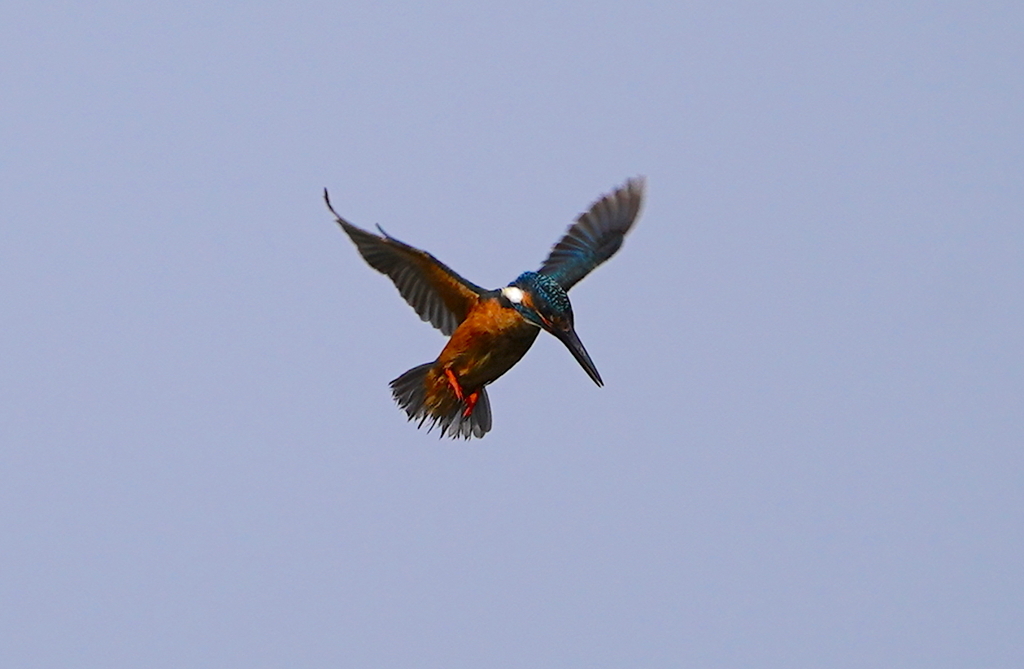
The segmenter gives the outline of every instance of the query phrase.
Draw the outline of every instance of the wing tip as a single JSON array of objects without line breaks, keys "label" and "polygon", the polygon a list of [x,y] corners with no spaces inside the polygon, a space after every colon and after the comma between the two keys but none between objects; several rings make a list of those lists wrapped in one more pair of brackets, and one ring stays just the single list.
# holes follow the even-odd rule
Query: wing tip
[{"label": "wing tip", "polygon": [[613,197],[625,196],[627,200],[627,204],[636,211],[632,215],[633,221],[637,217],[640,208],[645,198],[647,183],[647,177],[644,175],[637,175],[626,180],[622,187],[618,189],[613,193]]},{"label": "wing tip", "polygon": [[625,236],[632,228],[639,216],[643,203],[647,180],[646,176],[639,175],[629,178],[618,187],[606,193],[593,202],[588,209],[579,215],[560,240],[554,246],[541,267],[540,272],[552,276],[567,290],[590,272],[617,252]]},{"label": "wing tip", "polygon": [[334,209],[330,200],[328,189],[324,186],[323,193],[323,198],[328,209],[335,217],[339,222],[343,220],[337,213]]},{"label": "wing tip", "polygon": [[646,189],[647,179],[646,175],[637,175],[627,179],[622,188],[637,193],[642,196]]}]

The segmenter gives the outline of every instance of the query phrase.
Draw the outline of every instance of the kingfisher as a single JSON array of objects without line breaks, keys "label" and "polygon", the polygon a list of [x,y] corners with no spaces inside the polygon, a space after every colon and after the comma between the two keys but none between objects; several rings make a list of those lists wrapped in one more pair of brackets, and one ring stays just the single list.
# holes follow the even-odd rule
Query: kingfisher
[{"label": "kingfisher", "polygon": [[593,203],[589,210],[579,215],[536,272],[528,270],[504,287],[489,291],[464,279],[432,255],[397,240],[377,225],[378,235],[359,228],[338,215],[324,189],[326,206],[368,264],[389,277],[416,314],[450,338],[437,359],[411,369],[389,383],[394,397],[411,421],[418,421],[418,427],[439,428],[441,437],[482,438],[492,427],[491,409],[485,387],[503,375],[525,355],[543,329],[561,341],[599,388],[604,382],[575,330],[573,313],[567,292],[586,275],[617,252],[636,219],[643,200],[645,179],[637,176]]}]

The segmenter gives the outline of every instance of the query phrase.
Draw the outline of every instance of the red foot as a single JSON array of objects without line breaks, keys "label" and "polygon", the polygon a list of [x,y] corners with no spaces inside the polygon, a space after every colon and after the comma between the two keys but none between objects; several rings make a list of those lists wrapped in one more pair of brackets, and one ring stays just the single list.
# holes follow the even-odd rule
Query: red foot
[{"label": "red foot", "polygon": [[463,391],[451,369],[445,368],[444,372],[450,384],[458,399],[458,400],[463,401],[464,397]]},{"label": "red foot", "polygon": [[466,407],[463,413],[463,417],[469,417],[472,413],[479,398],[479,392],[472,392],[466,399]]},{"label": "red foot", "polygon": [[466,406],[463,412],[463,417],[469,417],[472,413],[479,399],[479,392],[474,392],[466,396],[457,379],[451,369],[446,368],[444,372],[458,400],[465,402]]}]

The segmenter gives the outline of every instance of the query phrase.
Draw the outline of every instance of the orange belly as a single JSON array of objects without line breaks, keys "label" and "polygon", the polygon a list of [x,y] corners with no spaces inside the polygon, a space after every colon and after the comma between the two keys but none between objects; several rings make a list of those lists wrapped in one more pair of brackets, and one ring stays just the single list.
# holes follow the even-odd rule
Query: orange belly
[{"label": "orange belly", "polygon": [[455,331],[438,358],[435,367],[439,372],[447,369],[454,373],[464,390],[469,394],[500,377],[519,361],[532,345],[541,329],[524,320],[514,309],[502,307],[496,299],[487,299],[478,303]]}]

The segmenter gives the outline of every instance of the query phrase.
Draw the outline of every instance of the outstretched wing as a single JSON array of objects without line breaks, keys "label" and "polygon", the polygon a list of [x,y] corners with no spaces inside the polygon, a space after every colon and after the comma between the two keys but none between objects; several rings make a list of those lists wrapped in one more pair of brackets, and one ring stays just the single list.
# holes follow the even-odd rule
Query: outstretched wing
[{"label": "outstretched wing", "polygon": [[445,335],[450,336],[464,319],[484,289],[465,280],[430,254],[410,246],[390,236],[377,226],[383,236],[378,236],[354,226],[339,216],[332,208],[325,188],[324,197],[327,205],[339,224],[352,240],[360,253],[370,266],[391,278],[402,296],[415,310],[422,320],[428,321]]},{"label": "outstretched wing", "polygon": [[634,223],[642,203],[645,182],[642,176],[627,181],[622,187],[596,201],[587,212],[580,215],[562,239],[555,245],[539,271],[555,280],[566,292],[590,272],[613,255],[620,247],[625,235]]}]

